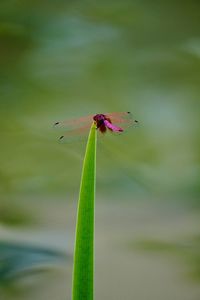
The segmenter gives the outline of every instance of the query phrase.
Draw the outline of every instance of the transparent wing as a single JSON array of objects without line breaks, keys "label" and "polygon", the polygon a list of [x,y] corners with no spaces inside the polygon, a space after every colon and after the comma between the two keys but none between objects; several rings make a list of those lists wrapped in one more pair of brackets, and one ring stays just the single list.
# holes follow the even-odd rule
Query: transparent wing
[{"label": "transparent wing", "polygon": [[88,116],[72,119],[61,121],[55,122],[54,125],[55,128],[62,128],[66,130],[72,130],[81,128],[86,127],[90,127],[93,121],[93,116],[95,115],[88,115]]},{"label": "transparent wing", "polygon": [[91,123],[89,126],[87,125],[77,129],[69,130],[65,132],[59,137],[59,141],[63,143],[68,143],[76,141],[80,141],[86,139],[87,139],[91,125]]},{"label": "transparent wing", "polygon": [[123,129],[127,128],[134,125],[138,124],[138,121],[133,117],[132,113],[128,112],[116,112],[112,113],[106,113],[105,115],[110,119],[112,123],[117,125],[117,124],[121,125]]}]

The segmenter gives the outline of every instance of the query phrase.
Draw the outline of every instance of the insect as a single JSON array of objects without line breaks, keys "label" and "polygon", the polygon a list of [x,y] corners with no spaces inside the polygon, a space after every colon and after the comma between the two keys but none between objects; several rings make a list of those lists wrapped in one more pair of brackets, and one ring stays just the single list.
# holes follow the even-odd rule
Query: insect
[{"label": "insect", "polygon": [[62,128],[66,130],[64,134],[60,136],[60,140],[69,140],[74,137],[80,137],[87,133],[92,124],[92,122],[95,122],[97,130],[104,134],[108,131],[112,132],[121,133],[127,128],[138,123],[138,121],[134,119],[131,113],[129,112],[113,112],[115,113],[110,113],[90,115],[85,117],[69,120],[58,122],[57,122],[53,125],[58,128]]}]

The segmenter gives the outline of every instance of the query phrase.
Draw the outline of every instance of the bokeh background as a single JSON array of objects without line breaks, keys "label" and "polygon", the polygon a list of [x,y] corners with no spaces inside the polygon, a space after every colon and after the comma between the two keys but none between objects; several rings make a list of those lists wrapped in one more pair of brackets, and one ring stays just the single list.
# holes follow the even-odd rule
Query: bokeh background
[{"label": "bokeh background", "polygon": [[200,206],[199,202],[200,190],[200,144],[199,140],[200,84],[200,1],[147,1],[127,0],[77,1],[51,0],[46,1],[0,0],[0,120],[1,124],[0,173],[0,299],[5,300],[21,300],[70,299],[74,235],[77,203],[82,164],[86,139],[65,144],[58,143],[59,132],[53,130],[52,125],[55,121],[97,113],[117,111],[131,111],[141,125],[120,136],[98,136],[96,220],[96,261],[95,274],[96,300],[143,300],[147,299],[160,300],[198,300],[200,296],[200,237],[199,226]]}]

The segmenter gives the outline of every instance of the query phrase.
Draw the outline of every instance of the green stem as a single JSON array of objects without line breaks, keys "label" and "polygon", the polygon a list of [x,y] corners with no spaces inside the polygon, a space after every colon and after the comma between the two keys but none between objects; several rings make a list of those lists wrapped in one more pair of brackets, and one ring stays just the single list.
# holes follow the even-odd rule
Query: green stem
[{"label": "green stem", "polygon": [[72,294],[72,300],[93,300],[94,280],[94,216],[95,194],[96,170],[96,146],[97,132],[95,124],[93,124],[90,131],[86,148],[85,158],[84,158],[82,174],[78,207],[76,230],[76,235],[74,257],[73,279]]}]

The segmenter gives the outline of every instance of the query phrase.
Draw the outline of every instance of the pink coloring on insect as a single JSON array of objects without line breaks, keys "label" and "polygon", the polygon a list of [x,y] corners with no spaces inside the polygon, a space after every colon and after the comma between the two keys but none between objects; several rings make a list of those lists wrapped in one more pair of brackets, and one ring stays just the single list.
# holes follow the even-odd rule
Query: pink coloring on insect
[{"label": "pink coloring on insect", "polygon": [[107,130],[108,128],[110,131],[117,132],[123,132],[124,130],[122,128],[112,124],[111,118],[104,114],[96,114],[93,118],[93,119],[96,123],[97,128],[101,133],[105,133]]},{"label": "pink coloring on insect", "polygon": [[68,139],[74,136],[82,136],[85,132],[86,134],[94,121],[96,125],[96,129],[102,133],[103,134],[107,132],[108,131],[113,132],[120,133],[124,132],[124,130],[133,125],[137,124],[138,122],[139,121],[135,120],[130,112],[116,112],[114,113],[110,113],[90,115],[88,116],[76,119],[68,120],[60,122],[57,122],[53,125],[56,127],[63,128],[66,130],[65,134],[60,137],[60,140],[63,140],[64,138]]}]

